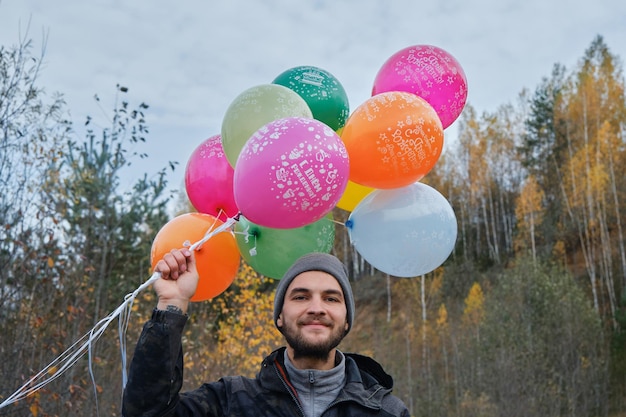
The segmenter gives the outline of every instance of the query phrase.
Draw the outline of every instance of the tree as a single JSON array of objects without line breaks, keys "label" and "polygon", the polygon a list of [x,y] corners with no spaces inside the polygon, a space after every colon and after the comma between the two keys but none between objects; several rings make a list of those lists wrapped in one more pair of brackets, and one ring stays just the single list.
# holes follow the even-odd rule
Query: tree
[{"label": "tree", "polygon": [[[2,197],[24,203],[4,206],[16,212],[6,211],[4,232],[11,238],[3,241],[3,262],[8,266],[3,272],[1,289],[12,307],[0,313],[6,316],[1,325],[10,337],[2,339],[2,352],[17,359],[4,362],[3,374],[16,376],[3,382],[3,392],[14,390],[37,369],[41,369],[76,341],[123,301],[123,297],[149,277],[151,239],[167,220],[166,167],[152,179],[145,175],[134,182],[131,191],[121,191],[120,178],[132,159],[146,155],[128,152],[131,145],[145,142],[148,131],[144,113],[148,107],[143,103],[133,110],[125,100],[114,105],[110,127],[91,128],[91,118],[87,120],[87,136],[84,143],[75,139],[71,123],[49,117],[39,120],[43,106],[28,102],[18,107],[23,113],[7,111],[4,147],[22,151],[23,160],[5,158],[3,168],[24,169],[31,174],[19,189],[10,187],[20,183],[9,174],[3,183]],[[122,384],[103,390],[96,382],[100,380],[121,380],[121,362],[119,358],[119,341],[113,337],[100,339],[91,349],[91,364],[80,360],[63,375],[19,407],[32,406],[32,413],[47,413],[51,415],[84,415],[85,411],[106,404],[109,411],[117,412]],[[46,149],[44,138],[54,137],[54,149]],[[20,123],[33,131],[24,137]],[[33,87],[27,97],[37,98],[37,90]],[[118,94],[125,94],[129,89],[118,86]],[[28,213],[34,214],[20,222],[16,221]],[[18,146],[19,140],[32,140]]]},{"label": "tree", "polygon": [[481,327],[481,337],[478,346],[482,354],[481,383],[470,388],[475,397],[484,395],[497,405],[499,415],[516,416],[539,415],[564,415],[575,416],[606,415],[608,392],[608,364],[601,321],[585,294],[575,283],[571,275],[559,267],[541,262],[534,267],[534,263],[527,259],[520,259],[512,269],[503,274],[490,295],[485,301],[485,317]]},{"label": "tree", "polygon": [[544,210],[543,205],[544,194],[533,175],[529,175],[523,188],[516,202],[516,215],[518,222],[518,247],[524,247],[526,242],[530,242],[531,248],[532,261],[537,262],[537,251],[536,247],[538,226],[542,222]]},{"label": "tree", "polygon": [[[65,308],[63,304],[80,315],[66,332],[73,341],[86,332],[123,301],[124,295],[131,292],[150,276],[150,249],[154,235],[168,221],[167,206],[170,196],[166,195],[166,168],[162,168],[153,179],[146,174],[136,180],[129,191],[123,191],[121,177],[134,158],[147,156],[139,153],[129,153],[128,149],[146,141],[148,130],[144,112],[149,108],[143,102],[133,109],[126,100],[120,100],[120,96],[128,92],[127,88],[118,86],[109,127],[95,128],[91,126],[92,119],[88,117],[85,142],[70,140],[66,143],[67,153],[54,165],[59,174],[46,182],[47,202],[61,218],[59,227],[64,243],[58,258],[65,264],[65,276],[59,283],[65,295],[58,298],[59,308]],[[113,359],[119,353],[118,340],[102,338],[92,349],[96,377],[101,375],[108,380],[113,371],[121,374],[119,363]],[[114,405],[121,394],[120,389],[108,390],[101,403]],[[78,386],[84,386],[87,379],[74,371],[79,382],[73,382]]]},{"label": "tree", "polygon": [[[120,300],[122,296],[137,287],[135,279],[138,273],[146,273],[149,262],[151,238],[168,220],[167,207],[170,197],[166,196],[166,168],[162,168],[152,180],[145,174],[134,183],[130,191],[124,191],[120,182],[122,176],[134,157],[146,157],[146,154],[128,153],[128,147],[145,142],[148,131],[144,113],[149,107],[141,102],[136,109],[131,109],[128,101],[124,100],[118,103],[119,95],[127,93],[127,88],[118,86],[110,127],[94,130],[91,126],[92,118],[86,120],[87,136],[83,143],[68,141],[66,157],[59,161],[58,168],[62,176],[59,181],[50,181],[50,203],[63,217],[62,227],[67,245],[65,253],[74,252],[80,261],[75,264],[76,269],[83,271],[94,291],[92,298],[94,302],[94,319],[100,317]],[[127,267],[139,261],[143,268],[131,271]]]},{"label": "tree", "polygon": [[[550,257],[555,246],[562,244],[564,238],[559,227],[562,223],[562,201],[560,197],[563,172],[563,167],[567,156],[563,123],[558,117],[559,110],[562,106],[562,92],[564,88],[566,76],[566,69],[563,65],[555,64],[549,77],[544,77],[539,85],[530,97],[523,97],[526,102],[524,116],[524,129],[517,146],[518,158],[527,175],[534,178],[539,188],[544,191],[544,214],[541,222],[534,224],[535,236],[542,236],[541,241],[536,241],[535,251],[537,256]],[[516,243],[519,248],[520,239]]]},{"label": "tree", "polygon": [[461,119],[459,142],[442,156],[431,173],[426,176],[423,181],[444,192],[454,208],[459,224],[459,243],[457,251],[467,261],[475,261],[484,267],[502,264],[513,251],[513,231],[515,223],[514,203],[523,172],[519,164],[516,149],[516,144],[521,133],[522,120],[517,115],[515,106],[501,106],[495,114],[485,113],[479,117],[471,106],[465,109]]},{"label": "tree", "polygon": [[[32,331],[44,325],[44,313],[56,294],[53,276],[62,273],[62,267],[51,260],[59,251],[60,243],[54,229],[60,219],[45,202],[43,186],[43,179],[56,175],[49,164],[64,155],[62,144],[68,136],[71,125],[65,118],[63,97],[55,93],[50,98],[39,85],[39,76],[45,48],[38,57],[32,53],[32,42],[26,37],[11,47],[0,46],[0,298],[4,301],[0,312],[0,356],[11,359],[0,363],[0,373],[5,376],[0,383],[0,393],[9,392],[24,381],[25,377],[43,361],[45,345],[36,350],[29,347],[37,337]],[[25,402],[21,407],[29,407]]]},{"label": "tree", "polygon": [[[609,225],[615,223],[615,216],[620,217],[620,195],[624,190],[616,185],[616,168],[623,165],[624,151],[621,139],[621,130],[626,120],[626,102],[624,96],[624,84],[620,66],[601,38],[597,37],[592,43],[562,94],[563,106],[557,115],[565,127],[568,150],[568,159],[564,165],[563,187],[562,191],[567,210],[567,224],[578,235],[578,246],[583,255],[595,307],[615,323],[615,315],[617,300],[613,269],[613,244],[615,233]],[[626,258],[623,243],[618,246],[623,272]],[[623,241],[620,219],[617,235]]]}]

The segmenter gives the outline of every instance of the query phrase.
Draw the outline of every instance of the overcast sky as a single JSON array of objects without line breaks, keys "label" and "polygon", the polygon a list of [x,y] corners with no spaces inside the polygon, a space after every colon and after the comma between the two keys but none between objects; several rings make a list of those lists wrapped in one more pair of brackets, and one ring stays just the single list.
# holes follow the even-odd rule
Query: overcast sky
[{"label": "overcast sky", "polygon": [[[626,57],[626,0],[442,0],[438,1],[402,0],[150,0],[0,0],[0,45],[14,45],[25,33],[36,42],[35,54],[41,51],[43,33],[47,34],[46,64],[40,80],[49,93],[54,91],[64,93],[73,121],[80,126],[87,114],[98,117],[101,113],[93,99],[94,93],[100,96],[106,109],[112,108],[116,83],[128,87],[130,103],[145,102],[151,106],[146,115],[151,129],[147,149],[150,158],[140,172],[155,172],[170,160],[181,163],[176,173],[170,176],[171,186],[184,191],[184,169],[191,152],[205,139],[220,132],[222,119],[228,106],[237,95],[252,86],[269,83],[284,70],[301,65],[313,65],[329,71],[342,83],[348,94],[352,111],[370,96],[373,80],[380,66],[395,52],[410,45],[427,44],[438,46],[455,56],[465,71],[468,81],[468,101],[478,112],[493,111],[500,105],[514,101],[523,88],[534,89],[557,62],[573,69],[596,35],[602,35],[611,51],[623,61]],[[457,134],[455,124],[446,130],[446,140]]]}]

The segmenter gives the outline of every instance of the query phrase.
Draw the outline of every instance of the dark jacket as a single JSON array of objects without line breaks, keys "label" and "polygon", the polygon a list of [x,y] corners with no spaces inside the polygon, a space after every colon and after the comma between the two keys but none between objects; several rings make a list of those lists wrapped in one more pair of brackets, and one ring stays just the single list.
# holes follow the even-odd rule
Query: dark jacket
[{"label": "dark jacket", "polygon": [[[125,387],[122,412],[124,417],[145,416],[183,416],[187,417],[232,416],[278,416],[291,417],[303,415],[295,390],[291,385],[284,366],[284,347],[275,351],[265,358],[256,378],[247,378],[239,376],[225,377],[216,382],[207,383],[195,390],[179,394],[182,385],[183,361],[181,338],[186,316],[156,310],[151,320],[147,322],[139,339],[130,368],[128,381]],[[337,398],[324,413],[323,417],[378,416],[396,416],[409,417],[408,410],[398,398],[391,395],[392,379],[377,362],[367,357],[353,354],[345,354],[347,382]]]}]

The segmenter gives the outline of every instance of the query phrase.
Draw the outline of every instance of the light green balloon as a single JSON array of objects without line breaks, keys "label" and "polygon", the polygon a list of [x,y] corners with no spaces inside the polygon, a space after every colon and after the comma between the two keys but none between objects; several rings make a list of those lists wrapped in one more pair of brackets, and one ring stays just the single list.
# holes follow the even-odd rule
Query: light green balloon
[{"label": "light green balloon", "polygon": [[234,169],[239,154],[250,137],[260,128],[266,124],[278,119],[289,117],[298,117],[313,118],[312,112],[305,100],[298,94],[285,86],[274,84],[264,84],[247,89],[234,99],[228,108],[223,119],[221,131],[222,144],[228,161]]},{"label": "light green balloon", "polygon": [[277,229],[261,226],[251,222],[241,215],[234,228],[237,245],[244,260],[257,272],[273,279],[280,279],[291,265],[299,258],[307,253],[316,252],[329,253],[333,247],[335,236],[335,225],[331,212],[326,217],[302,227],[290,229]]}]

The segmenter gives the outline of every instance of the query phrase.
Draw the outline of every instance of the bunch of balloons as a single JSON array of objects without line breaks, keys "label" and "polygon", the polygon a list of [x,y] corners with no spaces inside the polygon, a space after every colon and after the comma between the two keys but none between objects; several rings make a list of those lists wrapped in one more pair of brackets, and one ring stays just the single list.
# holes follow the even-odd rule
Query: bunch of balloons
[{"label": "bunch of balloons", "polygon": [[153,243],[152,264],[170,249],[190,244],[229,219],[237,219],[232,231],[214,236],[200,247],[196,254],[201,279],[194,301],[212,298],[226,289],[234,279],[241,257],[259,273],[278,280],[297,257],[310,252],[330,252],[335,238],[335,226],[331,212],[335,206],[351,213],[346,225],[352,243],[360,254],[377,269],[395,276],[406,277],[421,275],[437,268],[450,254],[456,240],[456,218],[447,200],[433,188],[419,182],[435,165],[443,149],[443,130],[454,122],[464,108],[467,96],[467,83],[462,68],[450,54],[434,45],[415,45],[397,52],[386,61],[375,78],[371,97],[350,113],[347,94],[338,79],[324,69],[312,66],[294,67],[280,74],[270,83],[252,87],[239,94],[226,109],[220,133],[210,137],[195,149],[186,165],[185,186],[190,201],[198,212],[178,216],[160,230]]}]

